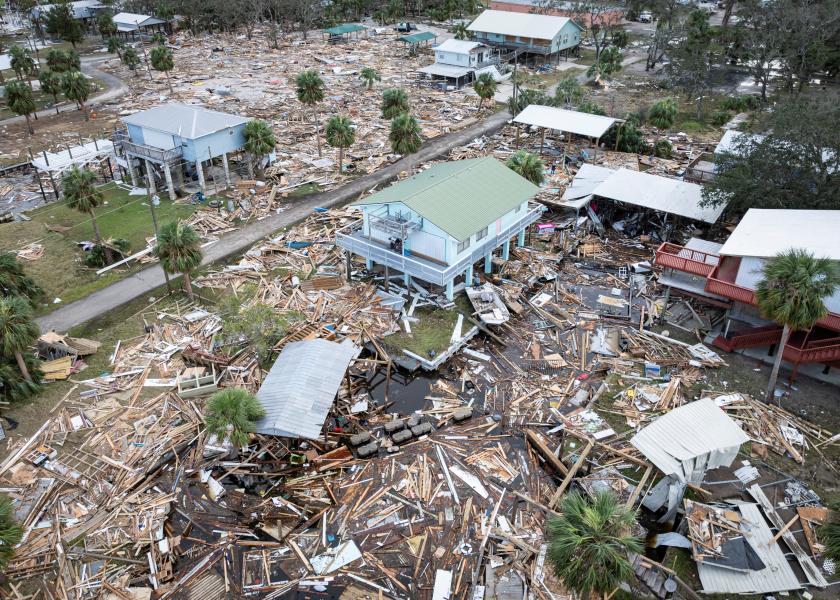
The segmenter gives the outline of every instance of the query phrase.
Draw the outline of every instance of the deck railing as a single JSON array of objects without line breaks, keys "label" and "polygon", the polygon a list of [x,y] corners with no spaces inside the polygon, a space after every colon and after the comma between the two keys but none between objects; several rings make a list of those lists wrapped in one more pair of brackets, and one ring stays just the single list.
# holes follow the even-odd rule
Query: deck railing
[{"label": "deck railing", "polygon": [[719,263],[719,255],[712,254],[690,249],[679,245],[666,242],[660,245],[655,254],[655,264],[700,276],[708,277]]}]

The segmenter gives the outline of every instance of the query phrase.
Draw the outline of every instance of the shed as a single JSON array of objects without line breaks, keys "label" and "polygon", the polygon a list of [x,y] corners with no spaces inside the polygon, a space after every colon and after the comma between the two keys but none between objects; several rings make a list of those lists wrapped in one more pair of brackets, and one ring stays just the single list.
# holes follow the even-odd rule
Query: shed
[{"label": "shed", "polygon": [[668,213],[708,223],[715,223],[725,208],[724,204],[716,206],[702,206],[702,186],[674,179],[625,169],[620,169],[592,191],[595,196],[661,212]]},{"label": "shed", "polygon": [[532,104],[528,106],[514,118],[515,122],[584,136],[597,139],[601,138],[613,124],[623,122],[623,120],[610,117],[546,106]]},{"label": "shed", "polygon": [[705,398],[679,407],[660,417],[637,433],[630,441],[635,447],[663,473],[674,477],[684,483],[701,483],[706,470],[731,465],[743,443],[750,439],[736,422],[731,419],[712,399]]},{"label": "shed", "polygon": [[360,349],[348,339],[339,344],[322,338],[290,343],[285,346],[262,383],[256,397],[265,409],[267,415],[257,423],[255,431],[262,434],[293,438],[316,439],[320,436],[321,431],[350,362],[358,355]]},{"label": "shed", "polygon": [[437,34],[430,31],[425,31],[399,37],[397,40],[410,46],[417,45],[421,43],[427,43],[438,38]]},{"label": "shed", "polygon": [[113,21],[116,26],[118,31],[124,33],[135,32],[150,27],[160,26],[166,24],[165,20],[148,15],[121,12],[113,16]]},{"label": "shed", "polygon": [[333,41],[344,40],[351,34],[367,30],[365,26],[358,24],[350,24],[346,23],[333,27],[324,29],[323,33],[327,36],[329,41]]}]

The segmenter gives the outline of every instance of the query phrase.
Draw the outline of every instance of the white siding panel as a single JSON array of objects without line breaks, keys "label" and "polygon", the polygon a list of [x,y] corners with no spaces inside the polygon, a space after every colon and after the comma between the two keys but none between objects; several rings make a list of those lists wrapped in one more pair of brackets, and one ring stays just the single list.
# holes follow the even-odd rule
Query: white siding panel
[{"label": "white siding panel", "polygon": [[742,257],[735,283],[740,286],[752,289],[756,289],[758,283],[762,278],[762,270],[764,263],[763,259],[752,257]]},{"label": "white siding panel", "polygon": [[408,241],[408,250],[442,261],[445,261],[445,241],[444,239],[422,231],[418,231],[411,234]]},{"label": "white siding panel", "polygon": [[149,129],[143,129],[144,144],[162,149],[170,149],[175,147],[173,137],[171,133],[165,133]]}]

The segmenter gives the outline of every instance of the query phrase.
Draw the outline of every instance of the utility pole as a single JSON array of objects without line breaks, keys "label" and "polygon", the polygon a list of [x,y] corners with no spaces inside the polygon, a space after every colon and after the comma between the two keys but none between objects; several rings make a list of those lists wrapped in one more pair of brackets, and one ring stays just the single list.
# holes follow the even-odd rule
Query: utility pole
[{"label": "utility pole", "polygon": [[[158,228],[155,210],[155,204],[160,202],[159,198],[156,193],[152,198],[150,184],[151,183],[147,182],[147,199],[149,203],[152,218],[156,241],[157,244]],[[161,265],[163,269],[168,294],[172,294],[171,284],[168,273],[165,268]],[[149,172],[148,177],[153,176]]]}]

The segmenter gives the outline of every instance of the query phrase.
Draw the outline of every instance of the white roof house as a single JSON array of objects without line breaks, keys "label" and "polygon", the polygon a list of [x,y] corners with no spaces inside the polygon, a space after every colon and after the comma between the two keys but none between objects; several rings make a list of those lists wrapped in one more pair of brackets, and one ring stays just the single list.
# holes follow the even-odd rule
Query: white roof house
[{"label": "white roof house", "polygon": [[669,213],[709,223],[715,223],[725,208],[723,204],[716,206],[701,206],[701,186],[675,179],[624,169],[620,169],[593,190],[593,195],[604,198],[658,211]]},{"label": "white roof house", "polygon": [[175,135],[185,139],[195,139],[247,123],[251,119],[241,116],[207,109],[199,106],[176,103],[170,103],[139,112],[122,118],[123,123]]},{"label": "white roof house", "polygon": [[449,52],[460,54],[467,54],[479,47],[483,46],[483,44],[479,42],[463,40],[449,39],[432,48],[436,51]]},{"label": "white roof house", "polygon": [[[85,19],[97,16],[98,12],[106,7],[98,0],[76,0],[68,3],[73,19]],[[42,4],[33,7],[29,13],[34,17],[39,17],[44,16],[51,11],[55,4]]]},{"label": "white roof house", "polygon": [[468,31],[475,32],[491,33],[500,35],[551,40],[572,20],[567,17],[552,16],[528,13],[522,13],[494,10],[485,10],[467,27]]},{"label": "white roof house", "polygon": [[804,248],[816,256],[840,261],[840,210],[763,209],[749,209],[718,253],[729,256],[769,258],[792,248]]},{"label": "white roof house", "polygon": [[148,15],[122,12],[113,16],[113,21],[119,31],[126,32],[136,31],[145,27],[165,24],[167,21]]},{"label": "white roof house", "polygon": [[531,104],[515,117],[513,121],[525,124],[595,138],[601,138],[613,124],[623,120],[604,116],[553,107]]}]

